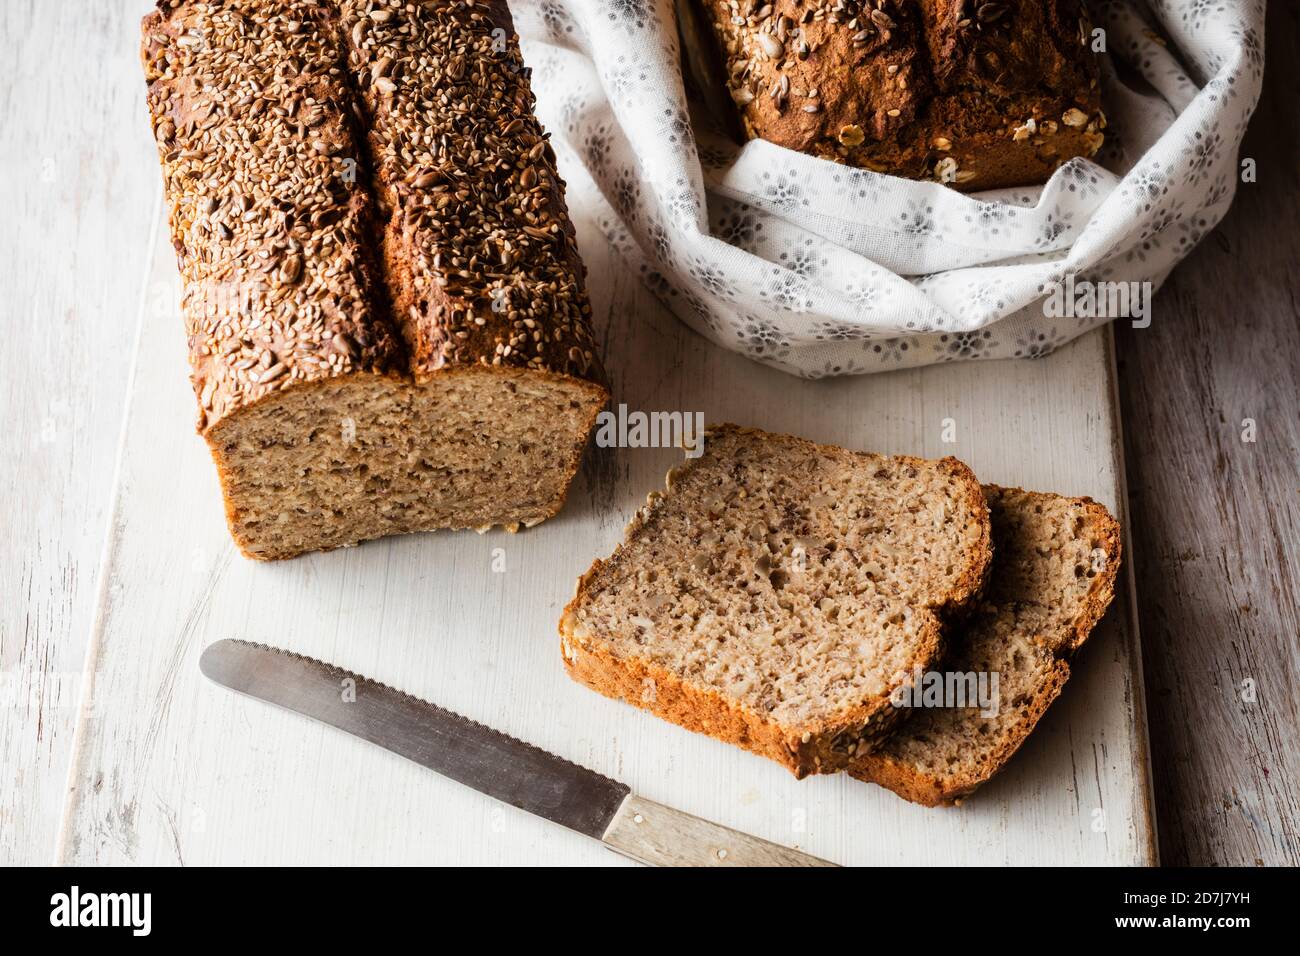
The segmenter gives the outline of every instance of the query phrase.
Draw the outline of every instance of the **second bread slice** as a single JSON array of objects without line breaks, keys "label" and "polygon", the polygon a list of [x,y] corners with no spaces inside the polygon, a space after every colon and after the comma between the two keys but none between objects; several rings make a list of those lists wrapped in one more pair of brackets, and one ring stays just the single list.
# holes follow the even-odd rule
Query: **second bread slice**
[{"label": "second bread slice", "polygon": [[1121,551],[1119,525],[1103,506],[1087,498],[1073,498],[986,485],[996,552],[988,586],[968,620],[950,635],[945,675],[997,675],[998,706],[989,712],[970,705],[920,709],[875,751],[856,756],[848,768],[853,776],[882,785],[909,800],[929,806],[956,804],[1000,770],[1026,739],[1070,677],[1069,658],[1087,638],[1113,598]]},{"label": "second bread slice", "polygon": [[889,696],[941,653],[941,618],[967,604],[983,582],[991,557],[989,514],[977,480],[966,466],[952,458],[935,461],[861,453],[725,424],[707,431],[704,454],[669,473],[667,493],[653,493],[612,556],[584,573],[560,623],[563,656],[570,675],[601,693],[633,703],[681,726],[727,741],[779,762],[798,776],[841,769],[855,753],[870,750],[896,716]]}]

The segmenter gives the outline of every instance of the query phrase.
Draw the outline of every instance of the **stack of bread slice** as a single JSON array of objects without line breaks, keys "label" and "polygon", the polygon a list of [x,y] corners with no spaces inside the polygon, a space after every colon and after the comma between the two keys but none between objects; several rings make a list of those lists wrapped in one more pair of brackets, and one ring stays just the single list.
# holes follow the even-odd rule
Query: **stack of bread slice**
[{"label": "stack of bread slice", "polygon": [[[952,457],[935,461],[869,454],[724,424],[707,430],[703,454],[670,472],[665,493],[653,492],[613,554],[584,573],[560,623],[562,654],[570,675],[597,691],[777,761],[799,775],[843,771],[926,805],[957,803],[1000,769],[1020,746],[1069,678],[1069,658],[1085,640],[1112,598],[1120,555],[1119,526],[1102,506],[1090,500],[981,485],[969,468]],[[997,700],[915,707],[922,674],[993,674]]]}]

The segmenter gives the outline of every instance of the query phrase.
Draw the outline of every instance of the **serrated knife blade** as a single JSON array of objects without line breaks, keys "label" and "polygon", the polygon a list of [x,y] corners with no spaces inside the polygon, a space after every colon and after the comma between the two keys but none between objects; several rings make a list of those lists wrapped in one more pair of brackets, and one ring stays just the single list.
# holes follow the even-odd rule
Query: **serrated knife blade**
[{"label": "serrated knife blade", "polygon": [[389,750],[489,796],[600,841],[620,853],[653,865],[833,865],[806,854],[705,821],[633,794],[628,786],[429,702],[325,662],[278,648],[227,638],[206,647],[199,661],[202,674],[220,685],[323,722]]}]

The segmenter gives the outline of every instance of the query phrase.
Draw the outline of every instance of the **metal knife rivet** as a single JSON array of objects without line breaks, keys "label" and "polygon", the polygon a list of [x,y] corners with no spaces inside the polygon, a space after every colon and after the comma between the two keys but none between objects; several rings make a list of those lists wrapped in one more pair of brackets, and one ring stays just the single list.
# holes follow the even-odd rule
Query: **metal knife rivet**
[{"label": "metal knife rivet", "polygon": [[644,822],[644,818],[641,814],[637,814],[632,818],[636,824],[640,824]]},{"label": "metal knife rivet", "polygon": [[725,848],[717,850],[717,857],[721,860],[725,860],[727,856],[727,850]]}]

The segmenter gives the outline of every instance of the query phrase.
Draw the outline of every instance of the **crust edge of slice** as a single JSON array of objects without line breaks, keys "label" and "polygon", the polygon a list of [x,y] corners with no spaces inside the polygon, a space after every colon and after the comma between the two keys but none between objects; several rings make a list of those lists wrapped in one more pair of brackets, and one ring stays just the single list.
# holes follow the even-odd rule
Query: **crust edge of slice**
[{"label": "crust edge of slice", "polygon": [[1097,535],[1106,554],[1103,570],[1097,574],[1071,626],[1067,649],[1055,662],[1048,678],[1034,695],[1023,718],[1014,725],[976,774],[947,781],[879,752],[870,753],[856,759],[848,767],[849,774],[857,779],[877,784],[912,802],[929,807],[956,806],[1005,767],[1028,738],[1050,706],[1061,693],[1071,674],[1070,658],[1087,640],[1113,600],[1122,554],[1121,530],[1117,521],[1106,507],[1087,496],[1073,497],[1026,491],[1017,487],[986,485],[990,490],[1064,499],[1071,503],[1082,505],[1096,524]]},{"label": "crust edge of slice", "polygon": [[[890,702],[893,687],[869,701],[841,711],[814,732],[801,727],[783,727],[714,690],[695,687],[661,666],[640,658],[621,659],[598,641],[590,646],[575,633],[575,613],[603,568],[646,525],[668,498],[656,489],[628,523],[619,544],[609,559],[597,559],[576,583],[574,596],[562,611],[559,628],[562,659],[570,678],[607,697],[630,703],[672,723],[766,757],[788,768],[797,778],[844,769],[851,755],[842,749],[843,742],[866,741],[870,747],[883,738],[902,715]],[[983,588],[992,560],[991,530],[987,502],[977,478],[968,466],[956,458],[923,459],[912,456],[884,456],[896,461],[944,469],[967,485],[966,505],[981,518],[979,542],[969,551],[969,563],[941,602],[924,607],[930,618],[921,636],[916,661],[924,671],[942,655],[944,628],[949,618],[961,612]],[[816,447],[832,448],[860,458],[875,454],[812,442],[808,439],[725,423],[709,426],[705,437],[725,431],[757,439],[791,439]],[[675,477],[700,459],[690,459],[669,470],[665,483],[670,490]],[[653,681],[653,699],[644,699],[645,681]]]}]

